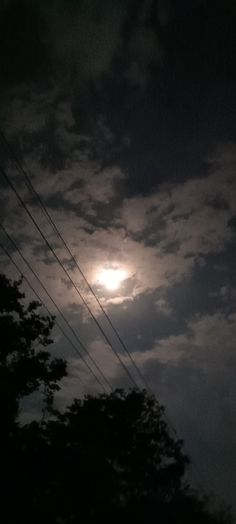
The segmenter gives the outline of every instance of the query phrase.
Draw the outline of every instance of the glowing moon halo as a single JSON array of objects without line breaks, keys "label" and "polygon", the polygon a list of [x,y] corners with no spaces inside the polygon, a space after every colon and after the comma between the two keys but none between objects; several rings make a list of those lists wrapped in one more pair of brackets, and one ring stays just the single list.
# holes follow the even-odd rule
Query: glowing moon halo
[{"label": "glowing moon halo", "polygon": [[99,276],[99,283],[100,283],[105,286],[108,290],[114,290],[118,289],[121,283],[126,277],[126,273],[124,270],[116,269],[106,269],[102,270]]}]

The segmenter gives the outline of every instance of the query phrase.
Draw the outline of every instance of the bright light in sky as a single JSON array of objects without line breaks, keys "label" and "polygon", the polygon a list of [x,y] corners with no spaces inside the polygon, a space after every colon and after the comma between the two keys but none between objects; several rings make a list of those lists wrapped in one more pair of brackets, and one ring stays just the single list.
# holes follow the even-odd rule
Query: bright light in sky
[{"label": "bright light in sky", "polygon": [[127,276],[125,271],[124,270],[116,269],[103,269],[100,274],[98,281],[108,289],[110,290],[114,290],[118,289],[121,283]]}]

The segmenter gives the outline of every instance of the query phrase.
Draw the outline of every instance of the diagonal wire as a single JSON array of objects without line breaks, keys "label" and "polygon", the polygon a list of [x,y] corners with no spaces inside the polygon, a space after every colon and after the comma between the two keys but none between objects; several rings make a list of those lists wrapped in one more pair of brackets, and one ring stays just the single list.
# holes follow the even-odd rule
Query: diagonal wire
[{"label": "diagonal wire", "polygon": [[60,239],[63,245],[69,254],[73,262],[76,266],[80,274],[84,280],[87,286],[97,303],[99,307],[116,336],[123,349],[127,355],[131,363],[134,367],[139,377],[147,389],[152,392],[150,387],[147,382],[145,377],[139,368],[122,338],[110,317],[104,308],[102,304],[88,280],[85,274],[81,268],[79,263],[76,259],[67,243],[61,233],[39,194],[32,183],[25,168],[22,165],[18,158],[13,149],[6,138],[3,132],[0,129],[0,137],[6,148],[9,154],[12,158],[17,168],[22,174],[28,186],[40,205],[49,221],[54,231]]},{"label": "diagonal wire", "polygon": [[[50,294],[40,278],[25,257],[15,242],[6,230],[4,226],[0,222],[0,226],[3,231],[28,268],[32,273],[56,309],[63,319],[65,323],[69,329],[73,334],[77,341],[80,346],[88,356],[97,370],[101,375],[108,386],[111,391],[112,387],[108,380],[102,371],[93,358],[89,353],[87,349],[73,328],[69,323],[67,319],[53,298]],[[69,339],[73,347],[77,354],[78,354],[101,387],[104,389],[104,386],[100,380],[95,374],[93,370],[71,339],[66,335],[66,338]],[[10,258],[14,265],[16,265],[13,259],[9,253],[6,254]],[[1,245],[2,249],[6,251],[6,249]],[[65,335],[64,329],[63,334]],[[59,326],[61,330],[63,329]],[[45,305],[44,303],[45,308],[47,308]]]},{"label": "diagonal wire", "polygon": [[[16,166],[22,173],[27,184],[31,191],[37,199],[40,205],[51,224],[54,230],[60,239],[80,273],[86,283],[86,284],[106,318],[109,324],[130,360],[148,391],[155,397],[155,394],[141,371],[132,356],[111,319],[106,311],[100,301],[86,277],[79,264],[59,230],[52,218],[40,196],[35,189],[26,171],[20,162],[11,146],[2,131],[0,129],[0,137],[10,155],[13,159]],[[114,350],[115,354],[131,379],[136,388],[140,389],[136,383],[123,362],[120,358],[118,353]],[[175,437],[177,437],[177,432],[168,419],[166,413],[164,417],[166,419],[167,423]],[[79,290],[77,289],[82,300],[85,304],[89,312],[90,312],[90,308],[85,302]],[[92,312],[90,314],[93,318],[97,325],[99,324]],[[192,462],[192,468],[198,473],[196,466]],[[104,335],[109,344],[112,348],[110,341],[108,341],[108,337]],[[102,333],[104,334],[103,328],[98,326]]]},{"label": "diagonal wire", "polygon": [[[1,242],[0,243],[0,247],[3,252],[9,259],[18,272],[23,278],[36,297],[40,302],[43,306],[44,308],[47,312],[49,316],[53,317],[53,315],[42,299],[32,285],[28,279],[24,274],[21,269],[10,254],[6,247],[5,248]],[[67,334],[62,327],[58,322],[56,318],[55,323],[63,335],[73,347],[75,350],[78,355],[79,353],[79,355],[82,360],[82,355],[81,355],[71,339],[69,338]],[[81,377],[80,378],[80,379],[83,385],[86,386],[86,385]]]},{"label": "diagonal wire", "polygon": [[53,248],[50,244],[43,232],[22,198],[21,197],[15,186],[6,173],[4,169],[0,166],[0,171],[2,175],[9,185],[19,201],[22,206],[25,210],[48,247],[64,272],[81,299],[86,308],[96,324],[98,328],[103,335],[106,341],[117,358],[128,376],[134,387],[137,389],[138,385],[127,367],[121,358],[119,354],[112,344],[109,338],[106,334],[104,330],[90,308],[78,287],[74,282],[67,270],[64,266]]},{"label": "diagonal wire", "polygon": [[[2,250],[10,260],[17,270],[22,275],[24,279],[35,295],[42,304],[50,316],[53,316],[49,309],[36,291],[28,279],[23,273],[6,248],[5,248],[0,241],[0,247]],[[83,356],[76,347],[71,339],[70,339],[57,320],[54,321],[64,336],[69,342],[72,346],[76,352],[84,362],[100,385],[105,392],[104,387],[96,376],[93,371],[89,366],[86,361],[84,361]],[[194,473],[196,474],[197,483],[203,491],[208,491],[208,485],[206,488],[204,487],[205,481],[203,482],[200,481],[199,478],[203,478],[199,471],[191,460],[190,465]],[[175,438],[178,438],[175,428],[171,424],[165,412],[163,416],[167,423],[170,429],[173,433]],[[81,377],[80,378],[81,382],[85,385]],[[14,246],[14,240],[13,243]],[[186,450],[186,444],[185,447]]]}]

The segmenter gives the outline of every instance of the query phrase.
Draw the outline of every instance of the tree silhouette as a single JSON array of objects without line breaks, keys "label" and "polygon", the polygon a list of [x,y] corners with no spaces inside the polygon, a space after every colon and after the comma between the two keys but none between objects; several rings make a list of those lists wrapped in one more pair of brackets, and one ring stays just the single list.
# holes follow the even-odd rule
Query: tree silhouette
[{"label": "tree silhouette", "polygon": [[58,382],[66,373],[66,363],[61,359],[50,359],[50,353],[44,349],[52,342],[50,335],[54,322],[53,317],[45,316],[39,313],[40,304],[36,301],[32,301],[26,306],[23,301],[26,296],[19,290],[22,280],[11,282],[4,275],[0,275],[0,331],[1,335],[0,358],[0,410],[3,426],[2,437],[12,431],[15,426],[19,410],[20,399],[38,390],[42,390],[45,397],[46,404],[51,405],[54,390],[59,389]]},{"label": "tree silhouette", "polygon": [[[182,480],[187,459],[182,450],[182,442],[171,437],[163,417],[163,409],[154,397],[150,396],[144,391],[131,391],[127,393],[117,389],[113,394],[96,397],[87,396],[83,401],[75,400],[70,408],[54,422],[48,424],[51,446],[63,460],[62,462],[55,461],[60,492],[57,499],[61,501],[63,493],[63,506],[66,510],[64,515],[65,521],[68,510],[73,513],[75,521],[80,516],[83,522],[118,521],[122,518],[140,520],[140,511],[144,515],[154,502],[156,506],[171,503],[182,489]],[[78,515],[78,493],[80,493],[80,502]]]},{"label": "tree silhouette", "polygon": [[19,402],[22,397],[40,389],[45,390],[46,401],[51,407],[55,390],[59,388],[59,379],[66,374],[66,363],[59,359],[51,359],[45,348],[51,343],[50,334],[54,319],[39,314],[39,304],[33,301],[26,307],[23,302],[24,295],[19,288],[21,281],[11,283],[5,276],[0,275],[0,318],[1,340],[0,362],[1,384],[1,446],[0,450],[2,487],[0,491],[0,524],[108,524],[121,522],[135,524],[147,522],[163,524],[228,524],[233,522],[229,513],[214,514],[208,509],[205,501],[186,484],[185,473],[188,459],[183,451],[182,441],[172,437],[163,416],[164,409],[155,398],[144,391],[132,390],[128,392],[117,390],[108,395],[87,396],[82,400],[74,400],[64,413],[51,409],[49,418],[23,425],[18,423]]}]

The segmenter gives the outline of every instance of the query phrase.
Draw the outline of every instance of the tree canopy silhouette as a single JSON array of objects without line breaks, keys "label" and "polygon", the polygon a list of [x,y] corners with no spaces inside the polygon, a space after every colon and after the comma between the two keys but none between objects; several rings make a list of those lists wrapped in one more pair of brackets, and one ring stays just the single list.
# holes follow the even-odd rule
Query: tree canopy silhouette
[{"label": "tree canopy silhouette", "polygon": [[53,318],[40,314],[39,304],[31,301],[27,307],[24,303],[24,295],[19,289],[21,281],[11,283],[4,275],[0,275],[0,319],[1,339],[0,362],[1,396],[1,473],[3,484],[1,491],[1,523],[6,524],[74,524],[117,523],[121,521],[132,523],[154,522],[162,524],[183,524],[187,523],[224,524],[231,522],[230,514],[214,514],[210,512],[204,500],[187,485],[184,474],[189,460],[183,450],[182,441],[172,437],[163,416],[164,410],[155,397],[144,391],[132,390],[128,392],[117,390],[108,395],[87,396],[82,400],[75,399],[64,413],[52,408],[48,418],[22,425],[18,418],[20,398],[42,388],[46,396],[46,403],[52,407],[54,393],[59,387],[58,381],[66,374],[66,365],[63,360],[51,358],[46,348],[51,342],[50,333],[53,326]]},{"label": "tree canopy silhouette", "polygon": [[66,361],[57,358],[51,359],[50,354],[45,348],[52,343],[50,335],[54,322],[53,317],[45,316],[38,311],[41,305],[38,301],[31,301],[26,307],[24,303],[25,295],[20,290],[21,281],[10,282],[5,275],[0,275],[0,326],[1,338],[0,361],[0,402],[1,416],[5,433],[12,430],[18,414],[20,399],[38,390],[42,389],[47,404],[52,403],[53,392],[59,388],[58,381],[66,374]]}]

